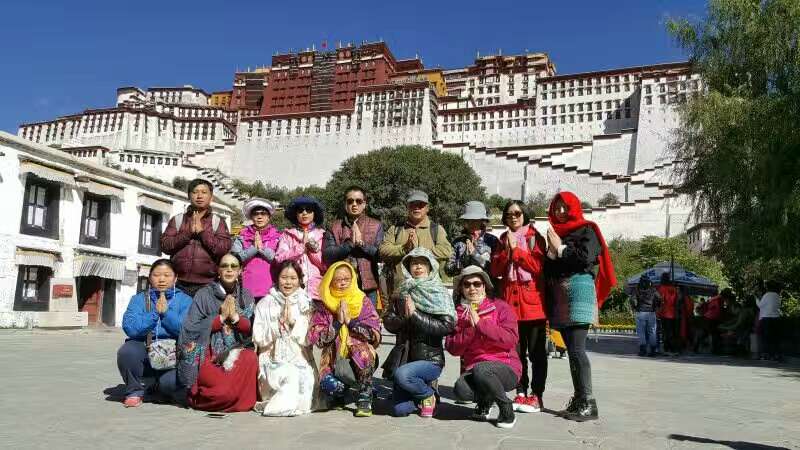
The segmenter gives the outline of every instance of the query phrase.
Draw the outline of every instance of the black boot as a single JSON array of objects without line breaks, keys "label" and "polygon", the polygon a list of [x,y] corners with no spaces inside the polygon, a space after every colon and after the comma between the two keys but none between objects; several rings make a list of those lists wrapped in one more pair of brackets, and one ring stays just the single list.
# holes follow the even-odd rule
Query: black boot
[{"label": "black boot", "polygon": [[597,420],[599,416],[596,400],[592,398],[593,399],[582,399],[579,403],[576,411],[566,416],[565,419],[581,422],[593,420]]},{"label": "black boot", "polygon": [[491,409],[491,405],[487,406],[479,401],[476,406],[471,416],[471,420],[480,421],[487,421],[489,417]]},{"label": "black boot", "polygon": [[516,419],[514,411],[512,402],[506,401],[507,402],[498,403],[499,410],[499,414],[496,422],[496,426],[502,428],[511,428],[515,425]]},{"label": "black boot", "polygon": [[650,347],[650,350],[647,356],[650,357],[656,357],[657,355],[657,351],[655,346]]},{"label": "black boot", "polygon": [[568,401],[566,405],[564,410],[558,412],[557,415],[561,416],[566,418],[567,416],[576,412],[580,403],[580,399],[576,396],[572,396]]},{"label": "black boot", "polygon": [[638,356],[643,357],[647,355],[646,346],[644,345],[640,345],[639,348]]}]

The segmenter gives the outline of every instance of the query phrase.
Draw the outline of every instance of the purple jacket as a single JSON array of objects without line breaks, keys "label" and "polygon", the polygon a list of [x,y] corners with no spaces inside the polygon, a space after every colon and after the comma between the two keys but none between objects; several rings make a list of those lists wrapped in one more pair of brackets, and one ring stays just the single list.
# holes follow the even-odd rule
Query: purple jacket
[{"label": "purple jacket", "polygon": [[248,289],[254,297],[263,297],[269,292],[273,284],[272,264],[274,260],[280,233],[273,224],[261,231],[261,239],[264,247],[259,251],[254,245],[256,231],[255,226],[251,225],[242,229],[238,237],[234,240],[231,252],[235,254],[242,260],[243,266],[242,278],[244,287]]},{"label": "purple jacket", "polygon": [[446,337],[445,344],[447,351],[463,360],[464,370],[469,370],[477,363],[487,361],[499,362],[508,365],[519,377],[521,373],[521,365],[516,349],[518,341],[518,331],[516,315],[512,309],[505,301],[486,298],[480,304],[478,310],[479,320],[476,326],[472,326],[469,319],[469,309],[460,303],[456,308],[457,318],[456,328],[454,333]]}]

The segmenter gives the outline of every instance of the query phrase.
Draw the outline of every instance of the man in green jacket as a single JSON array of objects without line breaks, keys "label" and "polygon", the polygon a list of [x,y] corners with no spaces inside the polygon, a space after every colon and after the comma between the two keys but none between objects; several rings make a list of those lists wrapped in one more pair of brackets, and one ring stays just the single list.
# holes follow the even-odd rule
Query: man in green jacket
[{"label": "man in green jacket", "polygon": [[[384,239],[379,249],[379,255],[384,264],[394,268],[387,282],[390,297],[396,291],[403,280],[401,261],[403,257],[416,247],[423,247],[429,249],[440,263],[440,275],[444,281],[449,281],[449,277],[443,271],[445,264],[450,257],[453,251],[445,230],[441,225],[432,223],[428,216],[429,208],[429,197],[424,191],[414,190],[409,193],[406,201],[408,213],[405,223],[391,226],[384,235]],[[432,230],[432,225],[435,225],[436,229]]]}]

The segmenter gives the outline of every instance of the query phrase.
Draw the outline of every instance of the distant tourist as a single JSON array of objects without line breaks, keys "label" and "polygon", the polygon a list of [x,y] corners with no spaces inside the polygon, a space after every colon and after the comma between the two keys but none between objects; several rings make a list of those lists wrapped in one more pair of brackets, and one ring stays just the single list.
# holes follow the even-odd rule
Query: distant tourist
[{"label": "distant tourist", "polygon": [[320,299],[319,284],[325,269],[322,253],[324,230],[321,226],[324,222],[323,208],[317,200],[311,197],[298,197],[291,202],[285,212],[286,218],[292,223],[293,227],[285,229],[279,239],[275,261],[279,263],[287,261],[295,261],[299,263],[304,276],[303,284],[308,295],[313,299]]},{"label": "distant tourist", "polygon": [[[531,219],[525,211],[524,203],[518,201],[511,201],[504,206],[502,220],[508,228],[501,236],[497,249],[492,256],[491,275],[500,281],[499,297],[503,299],[512,307],[518,320],[519,336],[519,344],[517,348],[522,370],[514,405],[516,411],[529,413],[538,412],[543,408],[543,395],[548,374],[547,341],[547,318],[544,306],[545,287],[544,270],[546,243],[544,238],[531,223]],[[531,364],[531,376],[529,377],[528,358]]]},{"label": "distant tourist", "polygon": [[779,323],[781,303],[781,298],[779,294],[780,286],[776,281],[768,281],[766,284],[766,291],[763,295],[757,302],[759,312],[758,316],[759,320],[759,332],[762,344],[761,355],[761,359],[766,359],[778,361],[782,359],[780,351],[780,342]]},{"label": "distant tourist", "polygon": [[171,218],[160,240],[161,251],[171,256],[178,278],[178,287],[188,294],[192,296],[201,288],[214,280],[217,272],[217,263],[222,256],[229,252],[231,245],[231,237],[224,219],[211,211],[211,205],[213,198],[213,186],[209,181],[202,179],[194,179],[189,183],[188,192],[190,203],[186,213],[179,214]]},{"label": "distant tourist", "polygon": [[580,200],[573,193],[564,191],[555,195],[549,207],[548,216],[551,226],[547,233],[548,249],[547,253],[548,259],[545,267],[547,279],[547,302],[551,310],[549,318],[552,327],[560,331],[564,338],[567,347],[574,392],[573,396],[562,413],[565,418],[577,421],[594,420],[598,418],[598,409],[593,393],[590,361],[586,352],[586,341],[590,325],[598,323],[598,311],[616,283],[616,279],[609,251],[599,227],[593,222],[584,219]]},{"label": "distant tourist", "polygon": [[182,327],[179,343],[178,377],[185,386],[189,386],[188,403],[192,408],[207,411],[238,412],[252,410],[257,398],[256,379],[258,370],[256,354],[251,347],[251,334],[254,300],[250,292],[239,283],[241,268],[240,261],[232,254],[227,254],[221,259],[218,270],[218,279],[198,291]]},{"label": "distant tourist", "polygon": [[312,349],[308,343],[307,337],[313,308],[312,301],[302,288],[302,271],[297,261],[286,261],[280,265],[275,285],[266,296],[256,305],[253,329],[253,341],[257,348],[259,367],[258,388],[260,401],[256,403],[255,410],[265,416],[294,416],[308,413],[312,411],[315,398],[317,375]]},{"label": "distant tourist", "polygon": [[711,350],[713,354],[721,354],[721,338],[720,325],[725,318],[725,314],[728,310],[730,305],[735,301],[735,295],[731,288],[724,288],[720,294],[711,298],[707,301],[700,304],[698,308],[699,318],[699,326],[696,331],[697,335],[695,341],[694,348],[694,352],[698,353],[702,344],[706,339],[710,338],[711,344]]},{"label": "distant tourist", "polygon": [[679,290],[673,285],[669,272],[663,272],[660,277],[660,284],[657,289],[661,298],[661,303],[657,313],[657,318],[659,322],[659,328],[662,338],[662,348],[665,354],[669,355],[673,355],[677,353],[680,347],[678,342],[680,333],[678,320]]},{"label": "distant tourist", "polygon": [[421,417],[428,418],[433,417],[438,400],[435,385],[445,365],[443,338],[455,330],[455,310],[452,297],[442,282],[438,272],[439,264],[428,249],[417,247],[402,259],[404,279],[400,286],[399,295],[382,321],[389,332],[396,334],[396,343],[385,363],[383,377],[393,379],[392,403],[394,416],[406,416],[418,410]]},{"label": "distant tourist", "polygon": [[346,396],[351,388],[357,391],[355,416],[360,417],[368,417],[372,415],[372,377],[377,365],[377,348],[381,340],[381,328],[380,319],[377,312],[366,294],[358,288],[357,273],[349,263],[341,261],[332,264],[324,276],[320,285],[320,300],[316,301],[308,338],[309,343],[322,349],[319,364],[320,378],[319,385],[328,405],[334,408],[344,408]]},{"label": "distant tourist", "polygon": [[142,404],[146,393],[145,379],[152,379],[157,392],[163,401],[182,403],[185,399],[185,390],[178,381],[175,365],[176,361],[175,347],[183,321],[192,303],[192,298],[176,287],[176,274],[172,263],[166,259],[160,259],[152,263],[148,279],[150,288],[132,297],[123,316],[122,328],[128,338],[117,352],[117,366],[125,384],[125,394],[124,407],[137,407]]},{"label": "distant tourist", "polygon": [[642,274],[633,294],[630,298],[631,307],[635,313],[636,330],[639,341],[639,356],[648,356],[652,357],[656,356],[658,347],[657,340],[657,331],[656,314],[661,302],[661,297],[648,277]]},{"label": "distant tourist", "polygon": [[453,252],[445,266],[445,272],[452,277],[458,275],[464,267],[475,264],[488,273],[492,254],[498,246],[498,238],[485,230],[489,221],[485,205],[478,201],[470,201],[463,206],[463,213],[459,218],[463,227],[461,235],[457,236],[452,242]]},{"label": "distant tourist", "polygon": [[358,271],[359,287],[371,300],[376,308],[379,294],[378,251],[385,234],[381,221],[371,217],[366,214],[368,199],[364,190],[357,186],[348,187],[344,196],[344,218],[335,220],[331,225],[330,230],[324,235],[323,254],[324,262],[329,265],[338,261],[347,261]]},{"label": "distant tourist", "polygon": [[[428,217],[430,207],[428,194],[419,190],[412,190],[406,200],[408,214],[406,220],[402,223],[391,226],[386,233],[379,250],[381,259],[387,266],[386,271],[388,275],[388,295],[395,295],[403,280],[402,265],[401,261],[403,257],[417,247],[424,247],[431,251],[442,268],[450,257],[453,251],[445,230],[441,225],[434,222]],[[444,273],[440,273],[444,281],[448,279]]]},{"label": "distant tourist", "polygon": [[519,338],[516,317],[511,307],[504,301],[488,298],[487,293],[493,289],[489,275],[477,266],[468,266],[454,281],[454,298],[457,303],[456,309],[457,319],[455,332],[445,338],[446,348],[451,354],[462,358],[465,370],[456,382],[454,388],[456,399],[462,401],[476,401],[476,406],[472,416],[472,420],[487,421],[492,404],[497,404],[500,411],[495,425],[502,428],[512,428],[516,422],[513,403],[505,393],[517,387],[521,370],[520,361],[515,349]]},{"label": "distant tourist", "polygon": [[269,293],[273,285],[272,272],[272,264],[275,258],[280,233],[274,225],[269,223],[274,210],[274,204],[264,199],[254,197],[245,202],[243,209],[244,216],[253,223],[241,229],[238,236],[233,242],[231,250],[243,263],[242,280],[244,287],[248,289],[254,297],[256,302]]}]

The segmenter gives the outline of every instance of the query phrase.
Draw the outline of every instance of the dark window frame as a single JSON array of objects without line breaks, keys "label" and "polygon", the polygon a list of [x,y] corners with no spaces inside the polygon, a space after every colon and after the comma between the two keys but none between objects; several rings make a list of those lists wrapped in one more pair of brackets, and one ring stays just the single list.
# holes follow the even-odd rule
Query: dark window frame
[{"label": "dark window frame", "polygon": [[[53,271],[48,267],[19,265],[14,302],[14,311],[49,311],[49,306],[51,282],[53,275]],[[33,298],[24,297],[23,292],[26,277],[29,273],[30,269],[37,269],[36,282],[37,296]]]},{"label": "dark window frame", "polygon": [[[138,252],[142,254],[158,256],[162,253],[160,249],[160,241],[164,217],[163,213],[143,207],[140,210],[140,218],[138,238]],[[152,228],[152,234],[151,239],[152,247],[148,247],[144,246],[143,241],[145,218],[148,215],[153,217]]]},{"label": "dark window frame", "polygon": [[[30,235],[54,239],[58,239],[59,235],[59,211],[61,192],[61,185],[57,183],[48,181],[30,174],[26,178],[20,223],[20,233]],[[45,203],[46,207],[44,227],[27,224],[28,209],[34,205],[28,202],[30,195],[30,190],[36,187],[40,187],[45,189]]]},{"label": "dark window frame", "polygon": [[[81,214],[80,233],[79,243],[82,244],[108,248],[110,245],[110,208],[111,200],[107,197],[86,193],[83,199],[83,206]],[[87,215],[87,205],[89,201],[94,201],[98,203],[98,224],[97,229],[98,233],[97,237],[92,237],[85,234],[85,230]]]}]

